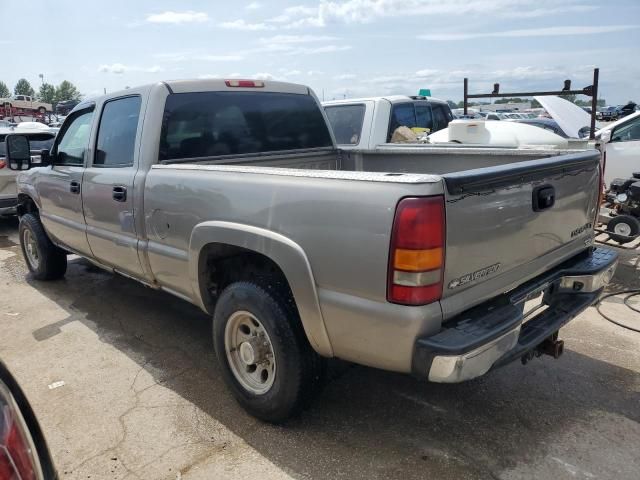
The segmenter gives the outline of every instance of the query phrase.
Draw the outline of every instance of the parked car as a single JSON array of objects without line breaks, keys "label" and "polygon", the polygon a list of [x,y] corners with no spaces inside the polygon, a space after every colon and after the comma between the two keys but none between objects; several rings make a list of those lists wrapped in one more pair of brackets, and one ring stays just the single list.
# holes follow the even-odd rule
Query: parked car
[{"label": "parked car", "polygon": [[332,101],[322,103],[338,144],[372,148],[373,146],[390,142],[394,131],[401,126],[424,129],[428,132],[434,132],[446,128],[449,122],[453,119],[453,115],[447,102],[429,97],[399,96],[377,97]]},{"label": "parked car", "polygon": [[[560,356],[563,346],[557,330],[597,300],[616,269],[616,252],[592,245],[600,182],[600,154],[595,150],[573,153],[500,149],[430,148],[408,155],[399,148],[372,152],[337,149],[324,112],[309,87],[273,81],[228,79],[168,81],[118,92],[79,104],[67,118],[43,166],[32,168],[28,137],[18,134],[7,136],[9,167],[23,171],[18,177],[21,249],[34,280],[53,280],[65,275],[68,253],[78,254],[105,268],[187,300],[212,315],[213,341],[224,379],[242,406],[260,419],[279,423],[301,409],[320,387],[324,357],[335,357],[373,367],[407,373],[435,382],[461,382],[518,359],[530,360],[538,353]],[[394,102],[378,101],[387,116],[374,126],[386,140],[390,115],[398,124],[422,114],[413,102],[403,100],[404,108],[392,115]],[[542,313],[529,307],[548,306]]]},{"label": "parked car", "polygon": [[5,139],[8,134],[17,133],[27,135],[30,141],[32,152],[32,161],[34,165],[40,162],[40,154],[42,150],[48,150],[52,145],[56,134],[43,125],[44,129],[22,128],[18,127],[10,128],[0,128],[0,215],[15,215],[17,203],[16,181],[16,173],[8,168],[5,156],[6,150]]},{"label": "parked car", "polygon": [[640,112],[636,112],[606,126],[597,132],[597,137],[601,140],[603,144],[602,148],[605,153],[604,160],[604,180],[607,186],[616,178],[631,178],[635,172],[640,172]]},{"label": "parked car", "polygon": [[55,110],[56,115],[66,115],[81,101],[77,100],[65,100],[56,103]]},{"label": "parked car", "polygon": [[4,364],[0,360],[0,478],[4,480],[54,480],[58,478],[43,433],[26,396],[13,376]]},{"label": "parked car", "polygon": [[538,118],[530,119],[525,119],[511,120],[520,123],[536,126],[550,131],[564,138],[569,138],[566,134],[560,127],[555,120],[543,118]]},{"label": "parked car", "polygon": [[613,106],[609,106],[602,109],[596,113],[596,119],[603,121],[615,121],[617,118],[617,107]]},{"label": "parked car", "polygon": [[36,111],[42,114],[52,111],[52,105],[45,102],[41,102],[30,96],[24,95],[16,95],[9,98],[0,98],[0,106],[21,110]]}]

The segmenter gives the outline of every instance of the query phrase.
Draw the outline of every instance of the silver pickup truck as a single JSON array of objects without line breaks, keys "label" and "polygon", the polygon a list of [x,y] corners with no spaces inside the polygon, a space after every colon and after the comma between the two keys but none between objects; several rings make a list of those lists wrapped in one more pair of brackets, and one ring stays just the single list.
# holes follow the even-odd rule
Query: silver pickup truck
[{"label": "silver pickup truck", "polygon": [[594,302],[613,274],[617,260],[615,252],[591,245],[599,193],[600,159],[597,151],[568,152],[459,148],[423,149],[421,154],[358,156],[337,150],[324,112],[309,87],[294,84],[233,79],[164,82],[124,91],[79,104],[66,119],[50,152],[42,152],[42,165],[31,168],[28,138],[18,135],[7,136],[7,161],[11,169],[22,170],[18,178],[21,247],[31,274],[37,280],[55,280],[65,275],[68,253],[78,254],[98,265],[195,304],[212,315],[212,338],[225,380],[240,403],[254,416],[277,423],[300,411],[321,385],[326,357],[335,357],[365,365],[405,373],[435,382],[458,382],[474,378],[513,360],[548,353],[558,357],[563,348],[557,330]]}]

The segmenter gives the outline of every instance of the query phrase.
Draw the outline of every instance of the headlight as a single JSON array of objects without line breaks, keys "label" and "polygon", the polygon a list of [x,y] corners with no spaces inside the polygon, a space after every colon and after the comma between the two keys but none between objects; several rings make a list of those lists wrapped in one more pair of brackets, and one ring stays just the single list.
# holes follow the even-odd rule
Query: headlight
[{"label": "headlight", "polygon": [[621,193],[616,196],[616,201],[620,203],[623,203],[627,201],[628,199],[628,195],[625,193]]}]

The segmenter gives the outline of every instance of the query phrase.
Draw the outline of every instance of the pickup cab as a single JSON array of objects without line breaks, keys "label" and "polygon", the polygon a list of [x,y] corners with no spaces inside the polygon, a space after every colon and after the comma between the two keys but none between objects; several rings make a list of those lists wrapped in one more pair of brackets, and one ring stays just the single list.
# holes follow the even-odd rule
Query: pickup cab
[{"label": "pickup cab", "polygon": [[445,128],[454,117],[447,102],[430,97],[394,95],[392,96],[342,100],[323,102],[323,106],[334,134],[337,143],[341,148],[349,150],[372,150],[381,145],[389,143],[395,130],[401,126],[424,129],[429,134]]},{"label": "pickup cab", "polygon": [[48,112],[52,112],[52,105],[44,102],[41,102],[30,96],[24,95],[16,95],[11,98],[0,98],[0,105],[13,110],[25,110],[36,111],[42,114]]},{"label": "pickup cab", "polygon": [[79,104],[65,120],[50,152],[43,152],[41,166],[31,165],[29,139],[16,134],[7,137],[9,167],[21,171],[18,181],[21,247],[29,270],[35,280],[55,280],[65,275],[68,254],[75,253],[102,267],[195,304],[212,316],[212,339],[225,381],[242,406],[261,419],[277,423],[300,411],[321,387],[326,357],[334,357],[435,382],[462,382],[516,359],[529,359],[544,352],[558,357],[563,350],[557,331],[596,300],[614,272],[618,257],[612,250],[593,246],[593,225],[599,201],[599,152],[487,152],[481,149],[435,149],[411,156],[356,158],[337,148],[323,109],[308,86],[271,81],[230,79],[169,81],[122,91]]}]

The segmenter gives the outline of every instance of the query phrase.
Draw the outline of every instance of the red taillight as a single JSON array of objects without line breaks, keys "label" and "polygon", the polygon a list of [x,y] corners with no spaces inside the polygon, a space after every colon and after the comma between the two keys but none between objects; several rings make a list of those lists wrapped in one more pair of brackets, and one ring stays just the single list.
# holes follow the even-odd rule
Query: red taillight
[{"label": "red taillight", "polygon": [[2,382],[0,382],[0,479],[11,479],[34,480],[42,476],[37,474],[40,470],[37,460],[37,454],[33,445],[29,440],[29,434],[23,418],[13,398]]},{"label": "red taillight", "polygon": [[7,164],[5,159],[3,158],[1,159],[0,160],[0,169],[1,169],[5,168]]},{"label": "red taillight", "polygon": [[246,80],[232,79],[230,80],[224,80],[227,87],[255,88],[263,88],[265,83],[261,81],[251,80]]},{"label": "red taillight", "polygon": [[397,207],[392,231],[390,248],[387,297],[390,302],[408,305],[425,305],[441,298],[444,266],[445,228],[444,196],[425,197],[407,198],[400,201]]}]

